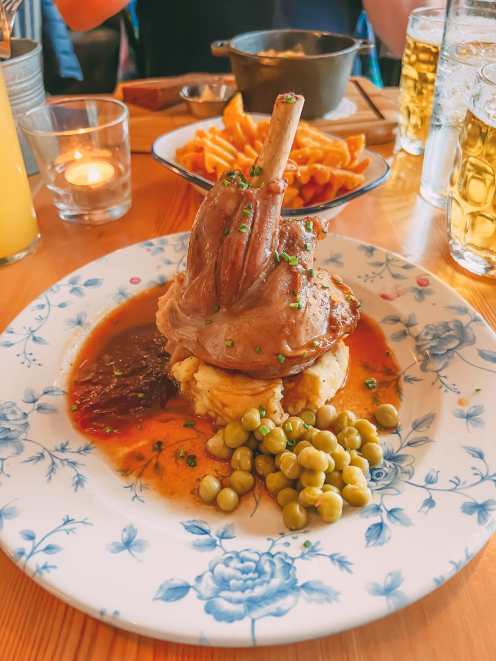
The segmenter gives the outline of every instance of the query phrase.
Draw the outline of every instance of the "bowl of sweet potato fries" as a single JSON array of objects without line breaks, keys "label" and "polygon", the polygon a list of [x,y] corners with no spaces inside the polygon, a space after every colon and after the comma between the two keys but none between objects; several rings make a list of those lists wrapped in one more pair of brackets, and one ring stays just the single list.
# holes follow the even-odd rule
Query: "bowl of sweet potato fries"
[{"label": "bowl of sweet potato fries", "polygon": [[[284,175],[287,185],[283,205],[282,215],[295,217],[318,214],[328,217],[336,215],[338,207],[378,186],[389,176],[389,166],[381,156],[365,149],[365,137],[362,133],[341,138],[320,131],[305,121],[300,121]],[[201,191],[206,192],[229,171],[241,171],[246,178],[253,173],[269,124],[269,118],[263,115],[249,114],[244,111],[241,94],[236,94],[225,107],[222,117],[214,118],[188,125],[159,137],[154,143],[152,153],[157,160],[174,172],[191,182]]]}]

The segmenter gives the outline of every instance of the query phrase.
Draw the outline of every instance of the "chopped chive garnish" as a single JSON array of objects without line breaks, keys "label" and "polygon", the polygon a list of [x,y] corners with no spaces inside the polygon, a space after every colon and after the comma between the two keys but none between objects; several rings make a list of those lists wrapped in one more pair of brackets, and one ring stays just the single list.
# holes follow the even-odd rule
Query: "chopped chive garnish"
[{"label": "chopped chive garnish", "polygon": [[321,285],[323,289],[327,290],[330,289],[330,286],[322,284],[323,285]]},{"label": "chopped chive garnish", "polygon": [[262,418],[266,417],[267,412],[265,408],[266,407],[261,406],[260,405],[258,409],[261,417]]},{"label": "chopped chive garnish", "polygon": [[284,251],[283,250],[280,254],[281,259],[282,259],[287,262],[289,261],[290,256]]},{"label": "chopped chive garnish", "polygon": [[284,103],[289,104],[293,104],[296,102],[296,98],[295,95],[291,94],[288,94],[284,96],[283,101]]},{"label": "chopped chive garnish", "polygon": [[177,452],[177,457],[180,459],[184,458],[186,454],[184,448],[180,448]]},{"label": "chopped chive garnish", "polygon": [[196,423],[192,420],[188,420],[184,422],[183,425],[184,428],[194,428]]},{"label": "chopped chive garnish", "polygon": [[305,242],[304,246],[306,251],[310,251],[312,246],[310,242]]},{"label": "chopped chive garnish", "polygon": [[213,312],[216,313],[220,311],[220,305],[216,304],[213,308]]},{"label": "chopped chive garnish", "polygon": [[289,265],[292,266],[297,266],[299,261],[297,256],[290,256],[288,260],[287,260]]},{"label": "chopped chive garnish", "polygon": [[232,348],[234,345],[234,340],[232,339],[227,339],[224,341],[224,345],[228,348]]},{"label": "chopped chive garnish", "polygon": [[186,463],[191,467],[196,467],[197,465],[197,459],[196,455],[192,454],[189,454],[186,459]]},{"label": "chopped chive garnish", "polygon": [[241,233],[247,233],[249,230],[249,226],[245,224],[240,224],[239,228],[238,228]]},{"label": "chopped chive garnish", "polygon": [[253,206],[250,202],[242,211],[243,215],[250,217],[253,215]]},{"label": "chopped chive garnish", "polygon": [[246,190],[249,186],[249,184],[245,181],[241,181],[241,179],[238,183],[238,188],[242,190]]},{"label": "chopped chive garnish", "polygon": [[477,393],[481,392],[482,389],[480,388],[476,388],[475,391],[475,393]]},{"label": "chopped chive garnish", "polygon": [[258,345],[255,348],[255,352],[259,354],[260,353],[262,352],[262,347]]},{"label": "chopped chive garnish", "polygon": [[230,229],[226,227],[227,228],[224,228],[223,232],[224,236],[228,236],[230,232]]},{"label": "chopped chive garnish", "polygon": [[74,412],[75,411],[78,409],[78,405],[75,403],[74,403],[70,406],[70,410]]},{"label": "chopped chive garnish", "polygon": [[309,220],[305,221],[305,228],[307,232],[312,232],[313,230],[313,222]]},{"label": "chopped chive garnish", "polygon": [[307,272],[308,276],[312,278],[315,276],[315,270],[312,268],[311,268],[307,270]]},{"label": "chopped chive garnish", "polygon": [[229,187],[231,183],[232,182],[228,179],[224,179],[222,183],[223,186],[225,187]]},{"label": "chopped chive garnish", "polygon": [[312,346],[315,348],[319,347],[319,341],[317,340],[313,340],[312,342]]},{"label": "chopped chive garnish", "polygon": [[276,358],[279,363],[282,364],[285,362],[286,358],[285,356],[281,354],[277,354]]},{"label": "chopped chive garnish", "polygon": [[364,385],[370,390],[375,390],[377,387],[377,381],[375,378],[371,377],[366,379],[365,378]]},{"label": "chopped chive garnish", "polygon": [[261,425],[257,430],[262,437],[263,437],[270,433],[270,428],[265,425]]},{"label": "chopped chive garnish", "polygon": [[288,420],[285,425],[285,431],[291,433],[293,431],[293,427],[292,425]]},{"label": "chopped chive garnish", "polygon": [[279,264],[281,260],[281,258],[278,252],[276,251],[274,251],[273,256],[276,263]]},{"label": "chopped chive garnish", "polygon": [[262,167],[257,165],[253,165],[250,169],[249,173],[251,177],[255,177],[260,176],[263,170]]},{"label": "chopped chive garnish", "polygon": [[303,426],[305,430],[311,429],[309,428],[312,426],[307,423],[304,423]]},{"label": "chopped chive garnish", "polygon": [[110,426],[106,426],[104,430],[106,434],[110,434],[114,432],[116,430],[112,427]]},{"label": "chopped chive garnish", "polygon": [[312,546],[312,544],[310,540],[306,540],[303,544],[304,548],[308,548]]},{"label": "chopped chive garnish", "polygon": [[303,304],[298,300],[298,301],[289,303],[289,307],[292,309],[300,310],[303,308]]}]

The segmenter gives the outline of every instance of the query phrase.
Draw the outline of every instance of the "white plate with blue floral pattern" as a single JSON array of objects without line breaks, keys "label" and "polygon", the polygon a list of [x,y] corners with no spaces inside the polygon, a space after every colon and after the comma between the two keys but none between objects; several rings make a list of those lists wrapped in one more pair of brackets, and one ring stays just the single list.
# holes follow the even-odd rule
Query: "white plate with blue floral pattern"
[{"label": "white plate with blue floral pattern", "polygon": [[319,261],[344,277],[361,298],[366,312],[381,324],[399,359],[404,397],[401,411],[402,429],[384,438],[385,464],[370,474],[374,501],[362,511],[349,511],[335,526],[317,526],[298,534],[283,532],[279,512],[261,506],[253,518],[197,513],[194,504],[177,506],[147,492],[142,499],[132,499],[129,487],[71,425],[63,398],[67,369],[75,347],[107,310],[151,284],[169,279],[184,263],[188,234],[178,234],[134,245],[91,263],[48,289],[15,319],[0,338],[0,539],[3,548],[28,575],[66,601],[96,617],[126,629],[164,639],[204,645],[244,646],[286,643],[330,634],[377,619],[422,597],[456,573],[482,547],[495,527],[496,503],[495,391],[496,383],[496,339],[487,325],[457,294],[433,276],[392,253],[339,236],[329,236],[319,248]]}]

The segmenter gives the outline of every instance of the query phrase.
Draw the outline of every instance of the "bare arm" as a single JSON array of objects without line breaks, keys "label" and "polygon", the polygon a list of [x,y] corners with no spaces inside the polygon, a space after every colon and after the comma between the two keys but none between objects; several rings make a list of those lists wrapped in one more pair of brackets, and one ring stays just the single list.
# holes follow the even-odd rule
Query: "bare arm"
[{"label": "bare arm", "polygon": [[363,0],[364,9],[366,9],[375,31],[382,41],[390,50],[394,56],[401,57],[404,45],[407,27],[408,17],[412,10],[418,7],[423,6],[441,7],[446,5],[446,0]]},{"label": "bare arm", "polygon": [[99,25],[104,21],[117,13],[122,9],[127,6],[129,0],[55,0],[57,6],[64,19],[71,29],[78,31],[83,31],[91,29]]}]

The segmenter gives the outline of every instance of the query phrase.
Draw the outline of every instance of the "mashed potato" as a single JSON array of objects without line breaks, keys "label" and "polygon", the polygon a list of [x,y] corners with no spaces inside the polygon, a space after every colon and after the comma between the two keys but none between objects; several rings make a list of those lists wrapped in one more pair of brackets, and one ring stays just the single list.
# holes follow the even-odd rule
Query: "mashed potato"
[{"label": "mashed potato", "polygon": [[266,410],[268,417],[272,418],[276,424],[281,424],[288,414],[296,414],[306,408],[316,409],[334,396],[337,391],[343,386],[347,376],[349,349],[343,342],[339,342],[334,350],[330,351],[319,358],[314,365],[297,376],[286,379],[257,379],[233,373],[209,365],[192,356],[174,365],[171,371],[172,376],[179,384],[181,393],[193,401],[196,415],[208,415],[220,425],[235,419],[239,419],[248,408],[263,406]]}]

